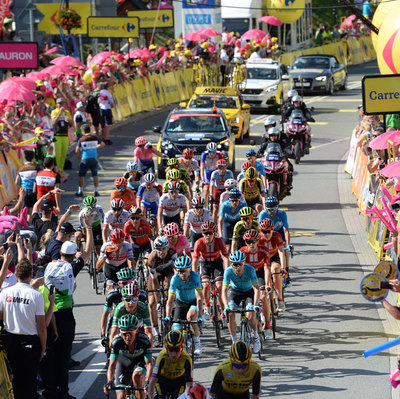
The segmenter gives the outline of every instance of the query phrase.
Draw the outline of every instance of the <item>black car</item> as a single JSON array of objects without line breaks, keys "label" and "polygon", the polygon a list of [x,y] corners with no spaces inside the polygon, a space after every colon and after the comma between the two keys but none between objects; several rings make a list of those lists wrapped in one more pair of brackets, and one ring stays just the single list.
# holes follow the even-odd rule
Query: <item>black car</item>
[{"label": "black car", "polygon": [[294,62],[290,70],[290,75],[293,79],[293,88],[297,90],[299,94],[320,92],[327,94],[333,94],[336,89],[346,89],[347,81],[347,72],[346,67],[342,64],[340,64],[334,55],[306,55],[298,57]]},{"label": "black car", "polygon": [[228,164],[228,168],[233,171],[235,164],[235,134],[238,133],[239,126],[230,126],[224,114],[221,110],[216,108],[212,109],[206,108],[200,109],[183,109],[177,108],[170,113],[163,127],[159,126],[154,126],[153,131],[161,134],[156,148],[166,156],[158,159],[158,178],[165,178],[165,170],[167,166],[168,158],[181,156],[184,149],[189,147],[193,149],[195,158],[199,160],[202,152],[206,151],[206,147],[209,142],[214,142],[218,144],[218,148],[225,153]]}]

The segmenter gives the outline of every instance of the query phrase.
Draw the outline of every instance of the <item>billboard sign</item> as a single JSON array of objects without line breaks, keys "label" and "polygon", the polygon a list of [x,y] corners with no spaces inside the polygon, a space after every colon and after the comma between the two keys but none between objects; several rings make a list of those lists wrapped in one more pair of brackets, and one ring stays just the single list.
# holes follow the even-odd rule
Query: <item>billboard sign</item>
[{"label": "billboard sign", "polygon": [[0,42],[0,69],[37,69],[39,65],[38,46],[38,42]]},{"label": "billboard sign", "polygon": [[100,38],[98,37],[111,38],[139,38],[139,19],[136,17],[88,17],[87,22],[87,33],[88,37],[93,37]]},{"label": "billboard sign", "polygon": [[172,9],[161,9],[159,10],[156,9],[152,10],[142,10],[128,11],[128,17],[138,17],[141,30],[142,29],[153,29],[156,23],[156,28],[169,28],[174,27],[174,18]]}]

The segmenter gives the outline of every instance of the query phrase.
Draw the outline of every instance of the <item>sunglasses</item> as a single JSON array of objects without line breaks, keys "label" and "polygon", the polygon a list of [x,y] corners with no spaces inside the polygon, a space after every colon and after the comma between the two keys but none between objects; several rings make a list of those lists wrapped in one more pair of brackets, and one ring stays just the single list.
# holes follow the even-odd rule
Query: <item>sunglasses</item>
[{"label": "sunglasses", "polygon": [[256,180],[257,179],[247,179],[248,182],[254,183]]},{"label": "sunglasses", "polygon": [[218,168],[224,168],[228,165],[218,165]]},{"label": "sunglasses", "polygon": [[134,216],[130,218],[133,220],[139,220],[142,218],[139,216]]},{"label": "sunglasses", "polygon": [[237,199],[230,199],[231,202],[238,202],[241,200]]},{"label": "sunglasses", "polygon": [[124,297],[123,297],[126,302],[134,303],[138,302],[139,298],[136,296],[126,296]]},{"label": "sunglasses", "polygon": [[121,335],[123,335],[128,336],[126,335],[135,336],[137,332],[138,331],[121,331]]},{"label": "sunglasses", "polygon": [[270,212],[274,212],[278,210],[278,207],[274,207],[276,208],[267,208],[267,211]]},{"label": "sunglasses", "polygon": [[121,208],[112,208],[113,211],[120,211],[123,209]]},{"label": "sunglasses", "polygon": [[172,194],[177,195],[178,193],[178,191],[172,190],[168,191]]},{"label": "sunglasses", "polygon": [[216,151],[208,151],[209,154],[216,154]]},{"label": "sunglasses", "polygon": [[116,188],[119,190],[124,190],[125,188],[125,186],[117,186]]},{"label": "sunglasses", "polygon": [[215,234],[214,233],[213,231],[204,231],[202,234],[206,236],[211,235]]},{"label": "sunglasses", "polygon": [[178,347],[167,347],[167,351],[170,352],[177,353],[182,352],[183,348],[182,346]]},{"label": "sunglasses", "polygon": [[261,230],[263,233],[268,234],[272,232],[274,230]]},{"label": "sunglasses", "polygon": [[121,280],[119,281],[122,286],[124,286],[129,284],[133,281],[127,280]]},{"label": "sunglasses", "polygon": [[257,240],[246,240],[245,243],[248,244],[256,244],[257,242]]},{"label": "sunglasses", "polygon": [[249,220],[249,217],[241,217],[241,220],[245,221]]},{"label": "sunglasses", "polygon": [[205,207],[201,206],[196,206],[193,208],[198,209],[202,209]]},{"label": "sunglasses", "polygon": [[244,265],[244,262],[240,262],[242,263],[232,263],[231,266],[235,268],[238,268]]},{"label": "sunglasses", "polygon": [[247,368],[249,364],[247,363],[243,364],[235,363],[232,362],[232,366],[237,369],[245,369]]},{"label": "sunglasses", "polygon": [[189,271],[190,270],[188,267],[187,269],[183,269],[177,270],[178,275],[179,274],[183,274]]}]

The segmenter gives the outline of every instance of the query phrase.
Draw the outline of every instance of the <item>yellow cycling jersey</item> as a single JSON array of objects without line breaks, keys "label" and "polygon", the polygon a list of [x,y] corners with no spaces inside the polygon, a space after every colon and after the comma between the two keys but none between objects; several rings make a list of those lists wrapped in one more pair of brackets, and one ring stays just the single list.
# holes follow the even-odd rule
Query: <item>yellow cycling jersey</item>
[{"label": "yellow cycling jersey", "polygon": [[[178,180],[179,183],[181,188],[180,189],[180,194],[186,195],[189,191],[187,184],[182,180]],[[169,180],[168,180],[164,183],[163,188],[163,193],[167,193],[168,191],[168,183],[171,181]]]},{"label": "yellow cycling jersey", "polygon": [[192,360],[190,356],[186,351],[182,351],[181,357],[179,359],[175,364],[171,362],[168,354],[166,349],[163,349],[157,357],[154,367],[152,376],[158,379],[165,380],[163,379],[171,380],[175,380],[179,378],[184,378],[186,382],[192,382]]},{"label": "yellow cycling jersey", "polygon": [[256,183],[252,186],[254,187],[250,187],[246,178],[244,178],[240,180],[239,185],[239,189],[243,194],[245,198],[246,201],[250,201],[256,199],[262,191],[263,189],[263,185],[261,179],[257,178]]},{"label": "yellow cycling jersey", "polygon": [[247,392],[252,385],[252,395],[259,395],[261,383],[261,368],[255,361],[251,360],[248,368],[244,375],[237,375],[233,369],[232,363],[228,358],[217,367],[210,391],[213,394],[217,394],[221,388],[225,392],[234,395],[242,394]]}]

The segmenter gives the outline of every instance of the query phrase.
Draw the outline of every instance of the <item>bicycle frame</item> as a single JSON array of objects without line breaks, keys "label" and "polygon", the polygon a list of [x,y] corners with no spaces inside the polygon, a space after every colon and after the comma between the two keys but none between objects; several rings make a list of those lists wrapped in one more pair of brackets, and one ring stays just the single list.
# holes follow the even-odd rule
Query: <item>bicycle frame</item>
[{"label": "bicycle frame", "polygon": [[220,349],[221,347],[221,336],[222,322],[221,318],[222,316],[219,305],[220,297],[219,293],[216,287],[215,280],[209,280],[210,288],[210,303],[212,308],[211,317],[212,322],[215,330],[217,347]]},{"label": "bicycle frame", "polygon": [[199,327],[201,333],[201,328],[200,324],[196,321],[182,320],[174,320],[173,323],[180,324],[183,326],[182,331],[182,333],[185,339],[185,348],[187,353],[191,356],[193,362],[195,358],[194,351],[194,335],[192,330],[191,325],[197,324]]}]

